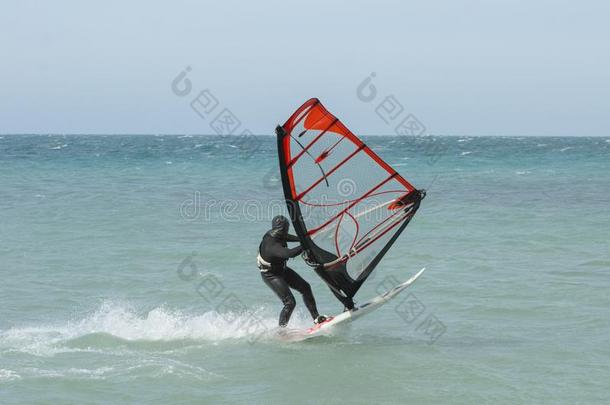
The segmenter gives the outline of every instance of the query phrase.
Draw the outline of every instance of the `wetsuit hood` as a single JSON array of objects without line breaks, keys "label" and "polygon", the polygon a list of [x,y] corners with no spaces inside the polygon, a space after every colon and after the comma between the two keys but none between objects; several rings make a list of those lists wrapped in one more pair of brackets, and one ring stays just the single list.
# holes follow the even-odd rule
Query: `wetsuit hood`
[{"label": "wetsuit hood", "polygon": [[270,231],[271,236],[275,238],[282,239],[284,240],[287,237],[289,228],[289,220],[285,216],[279,215],[274,217],[272,221],[272,228]]}]

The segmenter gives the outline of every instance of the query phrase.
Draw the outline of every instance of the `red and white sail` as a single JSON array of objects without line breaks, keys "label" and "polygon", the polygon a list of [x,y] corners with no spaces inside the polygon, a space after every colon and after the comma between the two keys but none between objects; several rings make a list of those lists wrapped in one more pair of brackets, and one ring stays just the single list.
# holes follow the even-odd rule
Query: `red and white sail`
[{"label": "red and white sail", "polygon": [[317,271],[335,291],[339,291],[348,297],[352,297],[409,222],[417,210],[424,193],[416,189],[347,128],[321,104],[316,98],[307,101],[277,130],[279,159],[285,195],[294,227],[309,255],[309,260],[318,265]]}]

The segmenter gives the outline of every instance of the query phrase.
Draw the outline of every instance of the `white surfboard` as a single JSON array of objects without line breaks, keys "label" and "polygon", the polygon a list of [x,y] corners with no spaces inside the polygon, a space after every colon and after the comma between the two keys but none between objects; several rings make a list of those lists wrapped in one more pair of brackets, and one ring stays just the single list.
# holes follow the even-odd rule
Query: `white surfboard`
[{"label": "white surfboard", "polygon": [[326,321],[310,328],[303,332],[294,331],[287,336],[287,340],[294,341],[301,341],[327,333],[337,326],[347,322],[352,321],[369,313],[377,309],[398,295],[416,281],[425,271],[425,266],[409,279],[378,296],[352,310],[343,312],[335,316],[331,317]]}]

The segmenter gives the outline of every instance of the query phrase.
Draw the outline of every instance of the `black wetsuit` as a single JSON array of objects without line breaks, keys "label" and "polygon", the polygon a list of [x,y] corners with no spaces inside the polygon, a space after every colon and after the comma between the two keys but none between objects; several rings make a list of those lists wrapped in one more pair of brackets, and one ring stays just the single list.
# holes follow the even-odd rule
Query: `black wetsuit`
[{"label": "black wetsuit", "polygon": [[295,242],[299,241],[298,237],[286,234],[284,237],[280,236],[274,236],[274,231],[272,230],[265,234],[259,248],[259,254],[265,261],[271,264],[271,268],[261,272],[262,279],[275,293],[282,301],[284,306],[280,314],[279,323],[282,328],[287,325],[291,315],[296,305],[296,302],[290,288],[294,289],[301,293],[305,304],[311,315],[315,319],[319,316],[315,301],[310,285],[293,270],[286,265],[287,260],[300,254],[303,250],[301,246],[296,247],[291,249],[287,247],[287,241]]}]

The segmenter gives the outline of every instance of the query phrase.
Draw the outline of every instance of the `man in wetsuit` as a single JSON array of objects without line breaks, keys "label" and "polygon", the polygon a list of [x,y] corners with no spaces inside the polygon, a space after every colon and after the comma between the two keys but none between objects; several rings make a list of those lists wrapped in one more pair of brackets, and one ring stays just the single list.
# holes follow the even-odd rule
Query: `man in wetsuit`
[{"label": "man in wetsuit", "polygon": [[275,216],[272,221],[272,229],[265,234],[260,245],[257,260],[263,281],[267,284],[282,301],[284,305],[279,318],[279,327],[286,327],[296,305],[296,301],[290,289],[296,289],[302,296],[305,304],[316,324],[326,321],[326,316],[319,315],[310,285],[292,269],[286,265],[287,260],[301,254],[303,250],[301,246],[291,248],[287,248],[287,242],[299,242],[298,237],[288,234],[289,222],[285,216]]}]

